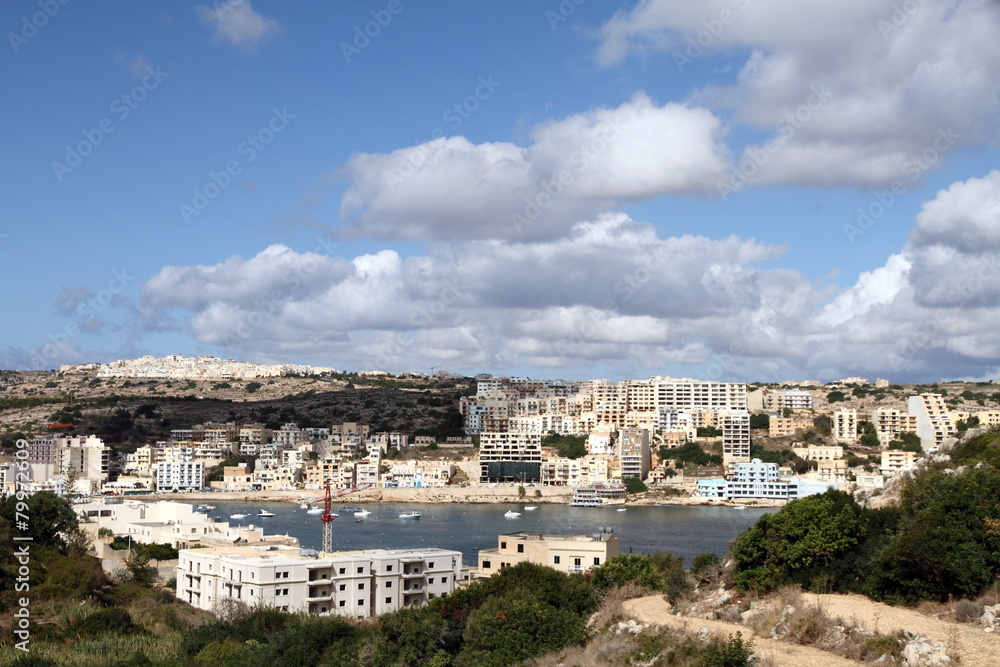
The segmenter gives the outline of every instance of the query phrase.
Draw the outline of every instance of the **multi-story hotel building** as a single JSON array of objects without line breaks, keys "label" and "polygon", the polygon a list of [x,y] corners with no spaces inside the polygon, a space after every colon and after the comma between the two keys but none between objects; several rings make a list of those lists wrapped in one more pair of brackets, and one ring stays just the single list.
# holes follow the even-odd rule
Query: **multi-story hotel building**
[{"label": "multi-story hotel building", "polygon": [[226,547],[220,548],[181,550],[178,563],[176,597],[201,609],[212,611],[230,599],[252,606],[265,606],[291,612],[366,618],[396,611],[405,607],[423,606],[431,599],[452,593],[462,575],[462,552],[438,549],[374,550],[318,554],[297,549],[274,547],[265,548]]},{"label": "multi-story hotel building", "polygon": [[881,407],[872,409],[872,421],[881,445],[885,446],[893,440],[899,440],[902,433],[917,433],[918,427],[917,416],[901,409]]},{"label": "multi-story hotel building", "polygon": [[853,442],[857,440],[857,429],[858,425],[857,414],[857,410],[853,408],[842,408],[834,412],[832,416],[832,434],[835,439],[840,442]]},{"label": "multi-story hotel building", "polygon": [[750,461],[751,451],[750,428],[750,413],[745,409],[732,409],[719,412],[719,418],[721,422],[723,437],[723,460],[725,465],[732,463]]},{"label": "multi-story hotel building", "polygon": [[916,416],[917,420],[917,433],[921,440],[922,447],[927,450],[940,446],[943,440],[955,436],[955,428],[942,397],[938,394],[927,393],[908,397],[908,412]]},{"label": "multi-story hotel building", "polygon": [[619,444],[618,449],[620,473],[622,478],[635,477],[645,480],[650,467],[650,432],[643,428],[624,428],[619,433]]},{"label": "multi-story hotel building", "polygon": [[481,470],[480,482],[541,482],[541,434],[505,431],[484,431],[480,437],[479,457]]}]

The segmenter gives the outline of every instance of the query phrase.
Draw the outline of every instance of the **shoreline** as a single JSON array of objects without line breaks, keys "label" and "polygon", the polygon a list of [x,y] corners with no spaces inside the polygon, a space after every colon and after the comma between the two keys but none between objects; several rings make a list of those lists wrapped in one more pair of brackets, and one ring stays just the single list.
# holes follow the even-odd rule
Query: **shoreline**
[{"label": "shoreline", "polygon": [[[464,503],[479,504],[520,504],[525,505],[568,504],[573,494],[573,489],[562,487],[547,487],[540,489],[541,495],[520,497],[515,488],[459,487],[401,488],[369,489],[346,493],[333,497],[334,506],[383,503],[452,504]],[[273,502],[296,503],[306,502],[312,505],[322,505],[324,499],[322,490],[298,490],[294,491],[280,491],[156,493],[142,496],[122,496],[131,499],[154,501],[165,500],[203,502]],[[618,506],[706,506],[765,509],[782,507],[785,503],[763,500],[745,503],[685,496],[662,496],[654,491],[611,504]]]}]

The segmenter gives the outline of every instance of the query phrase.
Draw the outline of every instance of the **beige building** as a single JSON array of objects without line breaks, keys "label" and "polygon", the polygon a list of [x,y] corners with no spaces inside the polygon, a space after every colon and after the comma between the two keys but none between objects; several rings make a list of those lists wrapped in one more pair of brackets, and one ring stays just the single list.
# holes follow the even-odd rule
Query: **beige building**
[{"label": "beige building", "polygon": [[802,416],[780,417],[771,416],[769,422],[769,436],[772,437],[794,435],[797,430],[806,430],[813,427],[813,418]]},{"label": "beige building", "polygon": [[885,475],[890,475],[903,470],[910,470],[914,465],[916,458],[916,453],[909,451],[887,449],[882,451],[880,471]]},{"label": "beige building", "polygon": [[822,481],[835,482],[847,482],[848,478],[847,461],[842,459],[832,460],[818,460],[816,474],[818,479]]},{"label": "beige building", "polygon": [[724,465],[741,462],[749,462],[751,455],[750,426],[750,416],[747,410],[734,410],[725,411],[720,413],[720,418],[723,436],[723,457]]},{"label": "beige building", "polygon": [[917,416],[902,409],[882,407],[873,409],[871,419],[881,445],[885,446],[893,440],[899,440],[902,433],[917,433],[918,429]]},{"label": "beige building", "polygon": [[650,432],[643,428],[625,428],[620,431],[618,449],[621,478],[634,477],[644,480],[650,468]]},{"label": "beige building", "polygon": [[503,481],[537,482],[541,481],[541,436],[537,433],[523,433],[504,431],[484,431],[480,437],[479,459],[480,463],[480,482]]},{"label": "beige building", "polygon": [[548,566],[565,573],[580,573],[603,564],[610,558],[619,555],[619,538],[612,532],[600,532],[592,536],[526,532],[518,532],[498,536],[498,548],[479,550],[479,564],[477,576],[488,577],[504,568],[523,562],[529,562]]},{"label": "beige building", "polygon": [[827,461],[832,460],[837,460],[843,458],[844,451],[842,446],[838,445],[809,445],[806,447],[792,447],[794,453],[805,460]]},{"label": "beige building", "polygon": [[814,398],[811,393],[801,390],[781,390],[777,391],[765,391],[763,397],[763,408],[767,410],[781,410],[785,409],[798,410],[803,410],[812,409],[814,404]]}]

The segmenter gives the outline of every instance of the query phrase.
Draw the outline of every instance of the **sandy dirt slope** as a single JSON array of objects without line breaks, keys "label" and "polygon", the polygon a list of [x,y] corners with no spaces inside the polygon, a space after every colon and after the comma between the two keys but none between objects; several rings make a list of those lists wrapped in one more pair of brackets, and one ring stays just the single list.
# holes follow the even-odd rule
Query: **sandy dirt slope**
[{"label": "sandy dirt slope", "polygon": [[944,621],[910,609],[885,605],[858,595],[819,595],[806,593],[802,595],[809,604],[819,605],[828,617],[840,617],[846,620],[855,620],[868,629],[887,634],[900,630],[918,634],[943,643],[952,657],[958,656],[962,665],[971,666],[994,667],[1000,664],[1000,636],[994,633],[987,633],[975,626]]},{"label": "sandy dirt slope", "polygon": [[753,636],[751,630],[745,626],[718,621],[672,615],[669,604],[660,596],[650,596],[631,600],[624,603],[624,610],[643,623],[650,623],[690,631],[696,631],[703,626],[708,626],[712,633],[722,639],[738,631],[743,633],[744,638],[752,637],[757,655],[769,658],[775,667],[837,667],[862,664],[814,648]]}]

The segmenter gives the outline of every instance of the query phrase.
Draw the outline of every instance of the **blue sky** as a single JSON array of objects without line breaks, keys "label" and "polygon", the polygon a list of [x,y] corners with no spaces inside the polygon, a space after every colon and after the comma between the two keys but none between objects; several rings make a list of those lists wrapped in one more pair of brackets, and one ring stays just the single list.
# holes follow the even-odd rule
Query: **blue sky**
[{"label": "blue sky", "polygon": [[0,277],[3,281],[0,368],[51,368],[65,363],[181,353],[390,371],[444,369],[540,377],[644,377],[655,374],[769,381],[875,375],[901,381],[996,377],[1000,361],[1000,216],[996,134],[1000,68],[1000,9],[993,3],[848,1],[818,8],[789,0],[594,2],[351,2],[84,3],[38,0],[0,5],[3,139]]}]

